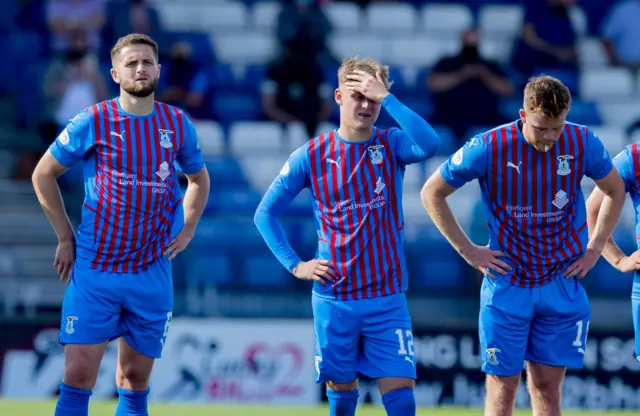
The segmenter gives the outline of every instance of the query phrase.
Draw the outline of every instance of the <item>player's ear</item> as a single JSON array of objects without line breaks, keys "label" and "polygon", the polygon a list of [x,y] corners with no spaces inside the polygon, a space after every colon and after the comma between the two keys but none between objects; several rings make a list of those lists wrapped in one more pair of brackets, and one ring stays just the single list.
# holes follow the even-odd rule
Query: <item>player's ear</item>
[{"label": "player's ear", "polygon": [[339,88],[336,88],[334,92],[334,98],[336,103],[340,105],[342,105],[342,96],[341,92]]},{"label": "player's ear", "polygon": [[519,112],[520,119],[524,122],[526,122],[526,111],[525,113],[524,109],[520,109]]},{"label": "player's ear", "polygon": [[115,68],[111,68],[110,71],[110,75],[111,75],[113,80],[118,84],[120,83],[118,74]]}]

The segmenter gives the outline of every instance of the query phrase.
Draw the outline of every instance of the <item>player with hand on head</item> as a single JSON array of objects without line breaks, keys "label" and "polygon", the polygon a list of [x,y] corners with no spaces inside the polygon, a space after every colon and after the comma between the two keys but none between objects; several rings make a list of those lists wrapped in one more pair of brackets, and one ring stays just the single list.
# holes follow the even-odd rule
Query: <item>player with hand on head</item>
[{"label": "player with hand on head", "polygon": [[[640,365],[640,140],[628,146],[613,159],[613,163],[619,172],[624,183],[625,192],[629,194],[634,207],[635,215],[635,232],[638,249],[628,256],[621,250],[612,237],[606,242],[602,255],[612,266],[624,273],[634,272],[634,277],[631,298],[632,314],[635,337],[635,352]],[[590,232],[595,228],[596,220],[600,217],[600,213],[604,208],[605,195],[598,189],[594,189],[587,201],[587,215]]]},{"label": "player with hand on head", "polygon": [[[270,249],[286,269],[300,279],[313,281],[312,301],[316,339],[316,381],[326,383],[331,416],[354,416],[359,395],[357,379],[360,374],[376,379],[388,415],[415,415],[416,407],[413,388],[416,375],[411,320],[406,304],[407,272],[403,249],[402,185],[405,168],[408,164],[424,161],[436,152],[440,143],[439,137],[428,123],[389,93],[388,68],[375,61],[350,58],[343,62],[338,72],[339,85],[333,95],[340,108],[340,127],[311,140],[292,154],[264,196],[255,214],[255,223]],[[305,188],[309,188],[314,198],[314,216],[318,238],[317,258],[303,262],[290,246],[277,216]],[[382,106],[401,127],[382,131],[374,126]]]},{"label": "player with hand on head", "polygon": [[[467,262],[485,275],[482,286],[479,331],[482,356],[482,370],[487,373],[485,415],[500,416],[512,414],[523,365],[527,361],[528,386],[534,415],[559,415],[561,411],[561,389],[566,367],[582,368],[590,316],[589,301],[580,281],[597,261],[619,217],[624,200],[624,188],[620,177],[602,143],[589,129],[566,121],[571,101],[570,91],[558,80],[550,76],[533,77],[527,84],[519,120],[473,137],[440,167],[427,181],[421,193],[423,204],[439,230]],[[456,221],[446,198],[466,183],[475,179],[479,182],[490,234],[489,246],[481,247],[472,243]],[[584,176],[591,177],[604,195],[604,203],[589,240],[585,204],[580,184]]]},{"label": "player with hand on head", "polygon": [[[160,72],[157,44],[147,35],[132,34],[118,40],[111,53],[113,80],[120,85],[120,96],[85,109],[72,120],[54,142],[35,168],[32,179],[39,200],[59,239],[54,264],[62,280],[69,283],[63,300],[60,341],[65,347],[65,371],[55,412],[55,416],[86,416],[102,357],[109,341],[119,338],[116,380],[119,397],[116,416],[146,415],[150,373],[155,359],[160,358],[172,318],[173,298],[171,260],[186,247],[192,238],[209,194],[209,176],[203,160],[194,127],[181,110],[153,100]],[[55,180],[77,162],[83,165],[85,196],[81,223],[75,237]],[[189,180],[183,200],[174,162]]]}]

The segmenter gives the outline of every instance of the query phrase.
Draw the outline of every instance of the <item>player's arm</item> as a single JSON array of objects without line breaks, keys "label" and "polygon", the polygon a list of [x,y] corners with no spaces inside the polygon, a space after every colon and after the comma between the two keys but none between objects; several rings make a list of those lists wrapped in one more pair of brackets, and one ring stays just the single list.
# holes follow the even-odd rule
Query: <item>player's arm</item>
[{"label": "player's arm", "polygon": [[[630,256],[626,256],[616,243],[612,235],[607,241],[602,252],[603,257],[613,266],[623,272],[628,272],[640,268],[640,251],[637,251]],[[614,167],[617,169],[624,183],[626,193],[635,185],[636,178],[633,167],[633,163],[629,149],[624,149],[613,161]],[[605,198],[604,192],[598,186],[591,194],[587,201],[587,215],[589,230],[589,235],[592,236],[600,213],[602,204]]]},{"label": "player's arm", "polygon": [[565,277],[570,278],[574,277],[581,278],[585,277],[587,273],[595,264],[602,253],[619,219],[625,199],[625,189],[623,181],[617,169],[614,168],[611,160],[600,139],[588,130],[586,175],[592,179],[603,194],[601,206],[593,224],[589,228],[590,239],[583,256],[571,264],[564,273]]},{"label": "player's arm", "polygon": [[372,76],[364,71],[355,71],[347,75],[345,86],[348,91],[359,92],[369,99],[382,105],[391,116],[396,120],[403,130],[395,132],[397,140],[397,157],[406,164],[424,160],[433,155],[438,149],[440,145],[440,139],[436,132],[424,119],[400,102],[396,97],[389,93],[380,75]]},{"label": "player's arm", "polygon": [[461,148],[428,179],[421,191],[421,199],[424,206],[436,226],[449,242],[468,263],[488,276],[495,277],[490,271],[490,269],[506,276],[511,267],[496,257],[505,255],[501,252],[491,250],[487,247],[481,247],[474,244],[468,237],[457,221],[447,201],[447,197],[469,181],[483,176],[486,169],[486,145],[483,138],[474,138]]},{"label": "player's arm", "polygon": [[291,155],[283,167],[280,173],[270,186],[261,201],[254,215],[254,223],[271,251],[281,264],[291,273],[298,278],[305,280],[315,280],[326,285],[326,280],[334,281],[335,277],[328,261],[324,260],[314,260],[307,262],[302,261],[290,245],[285,232],[279,220],[280,215],[286,207],[305,187],[309,186],[309,167],[307,153],[307,146],[303,146]]},{"label": "player's arm", "polygon": [[184,143],[179,152],[176,159],[180,169],[186,176],[188,184],[184,197],[183,205],[184,211],[184,226],[182,230],[171,242],[163,254],[169,256],[168,260],[173,260],[177,254],[185,249],[195,234],[196,227],[205,208],[209,196],[210,186],[210,180],[208,171],[205,165],[201,150],[198,143],[197,134],[193,125],[186,116],[182,115],[185,121],[185,133]]},{"label": "player's arm", "polygon": [[67,280],[70,275],[75,257],[74,246],[74,232],[69,218],[66,212],[58,184],[56,179],[66,172],[70,167],[79,162],[90,148],[91,132],[89,113],[83,112],[73,119],[53,143],[38,163],[32,175],[32,181],[37,197],[57,236],[59,242],[54,265],[63,280]]},{"label": "player's arm", "polygon": [[429,123],[416,113],[399,101],[394,95],[389,93],[382,101],[382,105],[398,124],[402,130],[394,130],[392,135],[395,140],[398,159],[405,164],[413,163],[425,160],[435,154],[440,146],[441,140],[436,132]]}]

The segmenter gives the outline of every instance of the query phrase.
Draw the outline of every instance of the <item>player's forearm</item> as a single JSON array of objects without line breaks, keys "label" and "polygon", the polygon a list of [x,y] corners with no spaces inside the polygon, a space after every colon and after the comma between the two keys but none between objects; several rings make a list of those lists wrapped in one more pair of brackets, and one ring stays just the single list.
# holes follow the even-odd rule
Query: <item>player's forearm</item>
[{"label": "player's forearm", "polygon": [[604,253],[605,246],[610,238],[620,216],[623,207],[625,194],[624,191],[617,191],[609,194],[604,197],[597,219],[594,226],[589,245]]},{"label": "player's forearm", "polygon": [[293,273],[294,268],[302,261],[292,248],[286,236],[286,234],[278,218],[279,214],[289,201],[278,197],[278,195],[274,195],[270,189],[264,197],[256,211],[254,218],[254,222],[265,242],[271,251],[278,260],[289,272]]},{"label": "player's forearm", "polygon": [[436,190],[431,189],[428,181],[421,193],[421,200],[423,205],[429,214],[433,222],[441,233],[458,252],[464,256],[473,245],[472,243],[457,221],[447,201],[445,196],[441,194]]},{"label": "player's forearm", "polygon": [[37,168],[32,177],[32,182],[38,199],[56,234],[59,241],[69,241],[73,239],[74,233],[69,217],[66,213],[63,200],[56,179],[55,175],[39,172]]},{"label": "player's forearm", "polygon": [[206,205],[209,196],[210,184],[209,174],[204,167],[203,170],[190,179],[189,183],[186,190],[183,203],[185,218],[184,228],[187,230],[195,231],[196,226],[200,219]]},{"label": "player's forearm", "polygon": [[405,159],[411,159],[412,157],[427,157],[436,153],[441,143],[439,136],[429,123],[419,115],[403,104],[392,94],[388,94],[381,103],[388,113],[392,116],[407,135],[417,146],[403,146],[402,149],[412,154],[400,155]]}]

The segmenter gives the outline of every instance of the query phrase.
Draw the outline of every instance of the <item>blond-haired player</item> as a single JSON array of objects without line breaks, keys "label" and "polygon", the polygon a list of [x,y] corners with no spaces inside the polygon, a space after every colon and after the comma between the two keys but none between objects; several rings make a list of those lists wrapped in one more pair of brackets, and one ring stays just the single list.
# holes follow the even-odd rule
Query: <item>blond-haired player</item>
[{"label": "blond-haired player", "polygon": [[[416,375],[411,322],[405,296],[408,280],[403,248],[402,184],[405,166],[430,158],[439,148],[439,137],[425,120],[398,101],[389,91],[388,68],[375,61],[351,58],[344,61],[338,72],[339,84],[334,94],[336,104],[340,106],[340,126],[311,140],[292,154],[260,203],[254,220],[267,244],[283,266],[299,279],[313,281],[312,299],[316,337],[316,381],[326,383],[331,415],[354,415],[358,399],[357,380],[359,373],[377,380],[388,415],[415,415],[414,380]],[[314,259],[303,261],[292,249],[277,218],[289,202],[304,188],[309,188],[315,200],[313,206],[318,238],[318,249]],[[374,126],[381,107],[388,111],[402,129],[380,130]]]},{"label": "blond-haired player", "polygon": [[[485,415],[507,416],[512,414],[523,365],[527,361],[528,386],[532,400],[533,414],[537,416],[561,415],[561,383],[567,367],[582,368],[590,316],[589,301],[580,281],[595,264],[618,219],[624,200],[624,189],[622,181],[602,143],[589,129],[566,121],[571,101],[569,90],[557,79],[547,76],[532,78],[526,86],[519,120],[473,137],[431,176],[422,190],[423,203],[437,227],[466,261],[485,275],[482,287],[479,327],[483,371],[487,373]],[[489,246],[475,246],[459,226],[446,200],[455,190],[475,179],[479,181],[490,234]],[[585,204],[580,185],[583,176],[591,177],[605,195],[605,203],[589,240]]]}]

